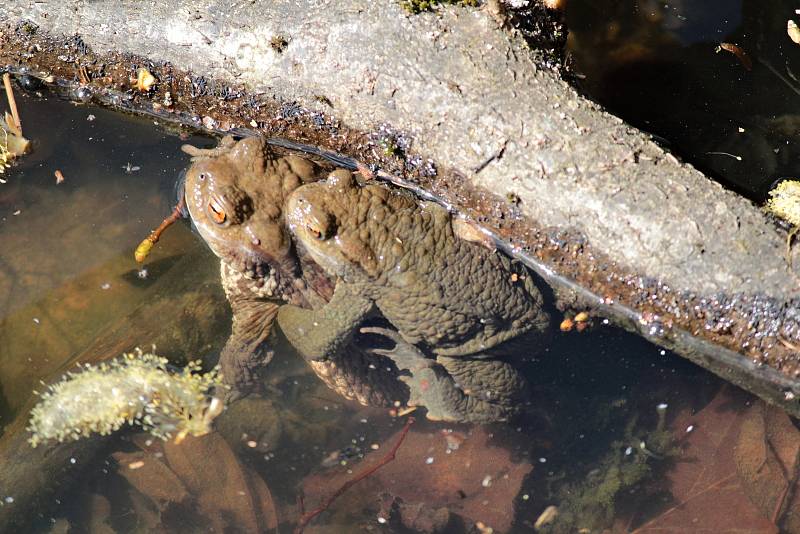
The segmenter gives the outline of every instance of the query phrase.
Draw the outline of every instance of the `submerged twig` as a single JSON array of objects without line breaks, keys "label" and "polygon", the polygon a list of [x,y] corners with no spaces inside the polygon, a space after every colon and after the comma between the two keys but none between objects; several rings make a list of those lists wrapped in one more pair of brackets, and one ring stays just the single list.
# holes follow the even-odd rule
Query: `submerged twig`
[{"label": "submerged twig", "polygon": [[[773,74],[779,79],[796,94],[800,95],[800,89],[799,89],[785,78],[780,72],[769,63],[759,57],[758,61],[763,65]],[[790,72],[787,66],[787,71],[789,75],[793,77]]]},{"label": "submerged twig", "polygon": [[10,79],[10,74],[6,72],[3,76],[3,81],[13,121],[13,126],[16,130],[14,134],[22,136],[22,127]]},{"label": "submerged twig", "polygon": [[182,217],[183,210],[185,201],[182,195],[173,211],[168,217],[163,220],[161,224],[144,239],[137,247],[134,255],[137,262],[142,263],[149,254],[154,245],[159,239],[164,230],[172,224],[178,219]]},{"label": "submerged twig", "polygon": [[[414,421],[414,418],[408,418],[403,428],[397,441],[390,451],[376,464],[366,469],[347,481],[338,489],[323,501],[319,507],[306,513],[303,513],[294,532],[296,534],[301,534],[310,521],[323,512],[326,511],[335,500],[351,487],[360,481],[370,476],[382,467],[395,459],[396,453],[403,442],[410,428]],[[302,514],[302,505],[303,501],[301,496],[298,501]]]}]

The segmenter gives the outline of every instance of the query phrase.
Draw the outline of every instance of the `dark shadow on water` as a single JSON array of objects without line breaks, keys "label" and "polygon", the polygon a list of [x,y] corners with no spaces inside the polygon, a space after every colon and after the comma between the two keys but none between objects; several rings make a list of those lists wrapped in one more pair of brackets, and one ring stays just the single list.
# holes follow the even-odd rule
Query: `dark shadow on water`
[{"label": "dark shadow on water", "polygon": [[[728,187],[757,201],[763,200],[772,182],[782,176],[794,175],[800,159],[794,140],[799,130],[797,110],[800,103],[800,85],[794,73],[800,71],[800,48],[786,36],[786,22],[794,15],[795,4],[786,0],[766,4],[749,0],[738,2],[708,2],[689,0],[680,2],[600,1],[575,0],[569,3],[567,19],[570,30],[570,48],[577,72],[584,78],[578,84],[593,98],[633,125],[668,140],[675,153]],[[715,50],[721,42],[734,43],[744,51],[752,65],[751,71],[731,52]]]},{"label": "dark shadow on water", "polygon": [[132,269],[123,274],[121,278],[128,283],[135,287],[146,288],[151,286],[159,280],[161,276],[170,271],[184,256],[180,254],[145,263],[142,267]]}]

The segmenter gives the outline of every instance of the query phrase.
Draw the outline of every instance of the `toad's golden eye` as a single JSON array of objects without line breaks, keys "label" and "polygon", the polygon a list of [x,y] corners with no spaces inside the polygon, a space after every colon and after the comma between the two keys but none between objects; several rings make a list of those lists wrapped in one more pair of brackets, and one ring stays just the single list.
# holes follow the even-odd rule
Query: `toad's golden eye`
[{"label": "toad's golden eye", "polygon": [[311,225],[307,225],[307,229],[310,235],[319,240],[323,239],[323,235],[322,231],[315,227]]},{"label": "toad's golden eye", "polygon": [[210,201],[207,206],[209,215],[212,220],[217,224],[222,224],[226,221],[227,217],[225,212],[223,208],[217,203]]}]

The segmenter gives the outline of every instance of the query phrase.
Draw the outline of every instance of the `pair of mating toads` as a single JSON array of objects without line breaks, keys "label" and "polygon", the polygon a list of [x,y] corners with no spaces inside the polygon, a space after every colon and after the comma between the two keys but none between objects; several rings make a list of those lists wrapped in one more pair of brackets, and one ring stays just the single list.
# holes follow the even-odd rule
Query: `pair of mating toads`
[{"label": "pair of mating toads", "polygon": [[[517,413],[524,399],[526,383],[509,360],[519,353],[519,337],[531,346],[548,330],[549,316],[544,310],[541,293],[525,268],[509,258],[461,236],[458,223],[444,207],[378,182],[360,183],[352,172],[292,155],[280,155],[259,138],[247,138],[237,142],[226,136],[215,149],[182,148],[193,158],[185,177],[185,195],[189,213],[201,235],[221,261],[221,279],[233,312],[233,331],[220,357],[225,380],[241,392],[256,385],[256,371],[270,361],[275,340],[274,323],[329,387],[364,404],[385,405],[407,398],[409,406],[424,406],[430,420],[484,422],[504,420]],[[394,343],[394,349],[364,348],[353,340],[360,332],[385,336]],[[363,325],[376,317],[383,317],[394,329]]]}]

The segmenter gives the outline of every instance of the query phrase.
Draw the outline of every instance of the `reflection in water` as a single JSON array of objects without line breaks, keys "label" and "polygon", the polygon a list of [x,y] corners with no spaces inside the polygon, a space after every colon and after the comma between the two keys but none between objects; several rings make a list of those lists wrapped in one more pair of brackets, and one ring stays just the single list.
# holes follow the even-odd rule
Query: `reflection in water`
[{"label": "reflection in water", "polygon": [[[170,209],[174,179],[185,162],[178,149],[179,139],[164,135],[148,124],[95,109],[23,99],[22,112],[38,150],[11,172],[9,183],[0,187],[0,262],[9,266],[0,297],[8,301],[0,325],[3,436],[0,440],[0,519],[35,522],[35,532],[134,532],[264,532],[278,524],[284,532],[358,474],[386,458],[407,419],[386,408],[363,407],[330,391],[286,343],[276,342],[260,393],[236,401],[215,421],[217,433],[167,444],[131,428],[107,441],[88,439],[67,447],[43,444],[33,453],[23,441],[31,391],[39,379],[52,380],[73,361],[99,361],[151,342],[177,365],[199,357],[212,364],[230,333],[230,313],[220,286],[217,260],[186,224],[171,228],[153,251],[145,280],[138,277],[132,249]],[[511,424],[472,425],[426,421],[420,412],[393,459],[332,502],[308,527],[307,532],[461,532],[491,528],[496,532],[530,532],[538,518],[543,532],[709,528],[720,531],[732,524],[768,532],[773,519],[791,521],[794,465],[788,461],[796,430],[787,418],[687,362],[594,319],[591,330],[556,334],[546,348],[522,347],[516,360],[532,391]],[[51,171],[60,167],[67,181],[57,186]],[[126,162],[142,169],[127,175]],[[43,126],[57,115],[58,125]]]},{"label": "reflection in water", "polygon": [[[580,83],[590,95],[632,124],[652,133],[689,161],[731,187],[756,200],[763,200],[770,186],[778,177],[794,175],[798,164],[798,152],[793,148],[798,129],[797,107],[800,102],[800,83],[795,73],[800,72],[800,48],[787,37],[787,20],[795,16],[796,3],[782,0],[766,4],[749,0],[737,2],[694,0],[668,1],[592,1],[574,0],[569,5],[570,46],[577,71],[586,77]],[[753,63],[749,71],[732,53],[715,51],[724,42],[738,45]]]}]

